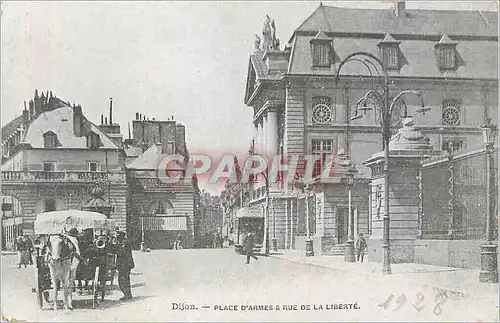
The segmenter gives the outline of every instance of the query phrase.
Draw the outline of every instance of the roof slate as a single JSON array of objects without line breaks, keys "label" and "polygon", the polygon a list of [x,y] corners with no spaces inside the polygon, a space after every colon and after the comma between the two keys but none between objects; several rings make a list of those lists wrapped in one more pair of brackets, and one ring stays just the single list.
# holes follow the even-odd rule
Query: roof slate
[{"label": "roof slate", "polygon": [[22,124],[23,120],[23,115],[19,116],[8,123],[3,127],[2,126],[1,137],[2,135],[1,139],[2,141],[7,139],[13,132],[15,132],[18,127]]},{"label": "roof slate", "polygon": [[135,169],[150,170],[157,169],[162,158],[161,146],[160,148],[157,144],[153,144],[143,153],[134,160],[125,166],[129,169]]},{"label": "roof slate", "polygon": [[439,41],[438,44],[443,44],[441,45],[448,44],[457,44],[457,42],[450,39],[448,35],[444,34]]},{"label": "roof slate", "polygon": [[[29,143],[34,148],[44,148],[44,143],[43,134],[49,131],[51,131],[56,134],[58,139],[62,146],[59,148],[87,148],[86,143],[86,137],[79,137],[75,136],[73,123],[74,119],[73,114],[73,108],[67,105],[62,107],[40,113],[34,120],[32,120],[22,141]],[[84,117],[82,117],[83,124],[91,130],[100,136],[101,141],[103,145],[99,148],[120,149],[104,132],[102,132],[99,128]]]},{"label": "roof slate", "polygon": [[388,32],[380,43],[400,43],[400,42],[394,39],[394,37],[390,34]]},{"label": "roof slate", "polygon": [[328,32],[365,33],[427,35],[469,35],[498,36],[498,17],[496,12],[463,11],[447,10],[420,10],[406,9],[407,17],[396,17],[392,9],[364,9],[344,8],[328,6],[320,6],[295,31],[311,31],[316,32],[321,29]]},{"label": "roof slate", "polygon": [[[498,42],[488,41],[459,41],[456,47],[459,57],[457,61],[462,62],[456,71],[441,72],[438,66],[435,45],[436,41],[416,40],[403,40],[400,45],[400,49],[407,63],[403,65],[400,71],[389,71],[390,75],[406,77],[434,77],[483,79],[498,79]],[[293,74],[303,74],[334,75],[334,69],[313,69],[309,42],[313,38],[309,36],[297,36],[293,57],[288,73]],[[342,60],[350,54],[359,51],[369,52],[377,56],[379,55],[378,44],[381,40],[365,38],[333,38],[335,54]],[[371,75],[364,65],[353,61],[343,66],[341,75]]]}]

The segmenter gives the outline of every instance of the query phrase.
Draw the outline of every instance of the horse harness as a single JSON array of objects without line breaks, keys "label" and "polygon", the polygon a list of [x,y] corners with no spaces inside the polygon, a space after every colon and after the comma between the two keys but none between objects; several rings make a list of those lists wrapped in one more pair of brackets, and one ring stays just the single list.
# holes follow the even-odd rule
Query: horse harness
[{"label": "horse harness", "polygon": [[[61,262],[62,262],[66,260],[70,260],[73,258],[76,251],[76,248],[71,240],[66,238],[67,237],[60,236],[62,240],[61,249],[61,253],[59,259],[55,259]],[[47,262],[54,262],[54,260],[50,251],[51,249],[51,245],[50,238],[47,243],[46,256]]]}]

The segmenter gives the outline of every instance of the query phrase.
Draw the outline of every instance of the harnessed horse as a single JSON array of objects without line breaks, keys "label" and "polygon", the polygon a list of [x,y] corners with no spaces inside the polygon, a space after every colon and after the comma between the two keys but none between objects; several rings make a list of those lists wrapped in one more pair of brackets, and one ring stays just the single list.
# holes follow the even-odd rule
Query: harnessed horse
[{"label": "harnessed horse", "polygon": [[60,283],[64,292],[64,301],[65,309],[72,309],[72,291],[74,279],[74,273],[79,264],[79,261],[75,254],[79,248],[65,236],[61,234],[59,235],[50,235],[47,246],[46,261],[49,266],[52,284],[54,291],[53,302],[54,300],[54,310],[57,310],[58,283]]}]

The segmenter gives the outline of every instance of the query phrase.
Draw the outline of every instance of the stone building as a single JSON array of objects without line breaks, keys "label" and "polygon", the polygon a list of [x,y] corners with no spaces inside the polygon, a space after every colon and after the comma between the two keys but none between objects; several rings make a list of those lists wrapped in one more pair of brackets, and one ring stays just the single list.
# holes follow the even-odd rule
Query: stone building
[{"label": "stone building", "polygon": [[33,225],[36,215],[41,212],[69,209],[80,209],[92,198],[89,190],[97,184],[104,192],[103,197],[112,207],[109,217],[114,220],[124,230],[126,226],[126,198],[127,186],[125,173],[122,168],[125,158],[123,149],[118,145],[102,130],[83,115],[81,106],[72,106],[49,93],[39,95],[36,90],[34,97],[24,109],[21,117],[15,119],[2,128],[2,209],[11,211],[4,212],[2,221],[3,233],[5,237],[5,247],[12,249],[15,236],[22,234],[33,235]]},{"label": "stone building", "polygon": [[[393,9],[362,9],[340,8],[321,5],[294,30],[287,44],[281,49],[275,35],[275,23],[267,17],[264,23],[263,40],[258,38],[255,43],[255,52],[249,57],[245,102],[253,111],[255,153],[267,155],[316,155],[320,159],[314,168],[313,175],[318,175],[323,167],[342,149],[357,166],[353,190],[353,208],[356,231],[371,235],[375,224],[372,205],[377,201],[377,188],[371,186],[371,170],[363,162],[382,150],[381,117],[377,109],[359,109],[356,115],[356,103],[367,91],[381,89],[383,72],[375,62],[361,58],[353,59],[343,66],[337,83],[335,78],[341,61],[354,52],[366,52],[380,59],[388,73],[390,81],[390,99],[405,89],[422,92],[426,108],[430,108],[425,115],[419,115],[416,110],[421,107],[421,99],[408,94],[395,104],[392,119],[393,135],[402,125],[402,118],[411,115],[435,151],[442,151],[450,141],[456,153],[483,146],[481,127],[486,117],[495,117],[498,106],[498,54],[498,21],[496,13],[490,12],[435,10],[407,10],[404,2],[397,2]],[[274,219],[266,219],[267,227],[276,238],[278,247],[304,249],[307,234],[313,239],[315,254],[332,254],[343,253],[342,244],[346,242],[348,225],[347,188],[344,176],[339,172],[335,183],[321,183],[316,180],[298,186],[296,181],[284,178],[278,183],[271,183],[269,190],[275,209]],[[248,208],[264,203],[266,192],[265,181],[261,177],[253,186],[248,202]],[[368,103],[373,107],[382,104],[375,99]],[[299,163],[299,174],[304,171],[304,163]]]},{"label": "stone building", "polygon": [[[122,230],[126,230],[134,248],[139,248],[143,239],[150,248],[171,248],[174,240],[178,234],[182,234],[184,247],[191,247],[194,237],[194,225],[196,181],[180,179],[179,183],[169,184],[162,182],[157,175],[164,154],[180,154],[189,158],[185,140],[185,126],[172,119],[166,121],[148,120],[138,114],[133,122],[133,138],[129,128],[128,138],[123,140],[119,124],[113,123],[113,99],[110,100],[109,117],[101,116],[101,125],[94,124],[83,115],[81,106],[72,106],[49,93],[40,95],[35,90],[35,96],[24,109],[22,116],[15,119],[2,128],[2,219],[4,247],[12,249],[14,239],[20,234],[33,234],[33,223],[37,214],[46,211],[84,208],[92,198],[91,189],[98,185],[102,202],[110,205],[110,216]],[[181,163],[168,171],[179,172],[183,177],[185,164]]]}]

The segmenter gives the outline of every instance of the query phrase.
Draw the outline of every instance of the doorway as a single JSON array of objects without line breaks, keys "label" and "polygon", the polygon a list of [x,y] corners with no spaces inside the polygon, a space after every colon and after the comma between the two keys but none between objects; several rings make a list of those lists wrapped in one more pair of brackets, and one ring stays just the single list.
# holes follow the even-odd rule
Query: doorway
[{"label": "doorway", "polygon": [[346,242],[347,242],[348,236],[348,207],[337,207],[337,230],[338,244],[342,244]]},{"label": "doorway", "polygon": [[[337,232],[338,244],[346,243],[349,237],[349,220],[348,207],[346,206],[336,207]],[[351,211],[354,217],[354,233],[358,232],[358,213],[356,207],[351,207]]]}]

